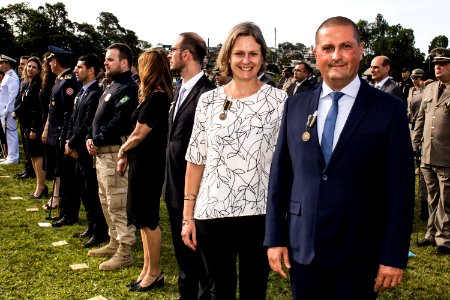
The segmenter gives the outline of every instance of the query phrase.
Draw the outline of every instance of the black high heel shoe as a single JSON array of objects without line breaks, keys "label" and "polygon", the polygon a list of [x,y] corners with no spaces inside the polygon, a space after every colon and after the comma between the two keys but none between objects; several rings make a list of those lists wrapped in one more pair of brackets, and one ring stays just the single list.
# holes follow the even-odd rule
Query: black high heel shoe
[{"label": "black high heel shoe", "polygon": [[139,284],[141,284],[139,283],[143,280],[135,280],[137,281],[133,281],[128,284],[127,285],[128,288],[131,288]]},{"label": "black high heel shoe", "polygon": [[142,287],[140,283],[129,288],[130,291],[134,291],[143,292],[152,290],[154,288],[164,287],[164,274],[162,271],[159,276],[149,285],[145,287]]},{"label": "black high heel shoe", "polygon": [[33,193],[28,196],[32,199],[41,199],[43,196],[48,197],[48,188],[45,184],[44,187],[40,194],[39,196],[38,194],[38,196]]}]

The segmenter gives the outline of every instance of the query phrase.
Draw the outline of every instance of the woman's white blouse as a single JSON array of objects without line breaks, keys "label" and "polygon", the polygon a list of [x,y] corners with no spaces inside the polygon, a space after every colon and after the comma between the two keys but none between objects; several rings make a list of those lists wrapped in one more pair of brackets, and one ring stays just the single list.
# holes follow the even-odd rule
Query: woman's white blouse
[{"label": "woman's white blouse", "polygon": [[193,130],[186,156],[186,161],[199,165],[204,164],[205,166],[195,207],[194,215],[195,219],[206,219],[258,215],[265,214],[270,166],[277,139],[285,102],[287,95],[284,91],[265,84],[255,94],[243,99],[233,99],[225,120],[220,120],[219,115],[223,113],[223,108],[226,97],[223,86],[205,93],[200,97],[196,110]]}]

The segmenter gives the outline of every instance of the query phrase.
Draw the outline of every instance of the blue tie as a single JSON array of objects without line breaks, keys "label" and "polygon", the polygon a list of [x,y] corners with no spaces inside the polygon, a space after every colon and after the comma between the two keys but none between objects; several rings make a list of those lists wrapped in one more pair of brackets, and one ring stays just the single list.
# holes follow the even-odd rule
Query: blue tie
[{"label": "blue tie", "polygon": [[333,143],[335,126],[338,113],[338,100],[345,94],[341,92],[333,92],[329,94],[333,101],[332,105],[327,114],[322,135],[321,146],[322,151],[324,159],[326,164],[328,164],[332,153],[333,147]]}]

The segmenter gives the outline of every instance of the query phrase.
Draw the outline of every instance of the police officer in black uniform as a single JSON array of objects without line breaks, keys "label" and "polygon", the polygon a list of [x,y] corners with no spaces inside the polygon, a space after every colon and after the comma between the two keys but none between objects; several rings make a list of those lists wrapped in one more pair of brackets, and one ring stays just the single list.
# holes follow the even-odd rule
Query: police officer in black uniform
[{"label": "police officer in black uniform", "polygon": [[[54,46],[49,46],[48,49],[51,53],[47,58],[49,62],[52,72],[57,76],[50,99],[48,118],[45,128],[46,136],[46,142],[49,147],[50,153],[46,154],[46,172],[54,172],[54,178],[60,178],[59,195],[55,195],[57,193],[54,186],[54,196],[59,196],[61,197],[59,222],[52,224],[53,227],[60,227],[64,225],[71,225],[77,222],[79,207],[72,207],[71,204],[77,202],[74,198],[73,184],[74,176],[74,160],[64,157],[64,146],[67,134],[69,123],[73,108],[75,97],[80,89],[80,85],[77,81],[75,76],[70,68],[70,60],[73,53]],[[52,156],[57,160],[51,163]]]}]

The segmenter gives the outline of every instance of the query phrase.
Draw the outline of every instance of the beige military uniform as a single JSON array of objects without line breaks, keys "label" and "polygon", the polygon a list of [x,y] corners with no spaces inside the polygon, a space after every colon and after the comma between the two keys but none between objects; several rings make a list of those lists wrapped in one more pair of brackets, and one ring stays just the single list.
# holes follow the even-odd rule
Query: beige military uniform
[{"label": "beige military uniform", "polygon": [[438,246],[444,246],[450,248],[450,215],[447,213],[450,208],[450,88],[449,84],[438,99],[439,85],[442,84],[438,81],[428,85],[424,92],[413,135],[413,148],[417,149],[422,146],[422,153],[421,170],[424,176],[429,194],[428,201],[430,216],[428,220],[427,231],[425,238],[430,241],[435,241]]}]

